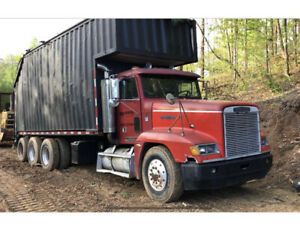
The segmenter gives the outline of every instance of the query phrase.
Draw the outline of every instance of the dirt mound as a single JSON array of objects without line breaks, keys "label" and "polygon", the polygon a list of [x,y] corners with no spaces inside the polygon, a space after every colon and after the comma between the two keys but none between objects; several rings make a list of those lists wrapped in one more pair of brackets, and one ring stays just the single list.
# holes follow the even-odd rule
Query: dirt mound
[{"label": "dirt mound", "polygon": [[300,85],[293,90],[279,97],[264,101],[259,103],[261,113],[262,127],[267,137],[272,148],[272,152],[274,156],[274,165],[270,173],[267,178],[268,182],[278,185],[288,185],[291,180],[296,180],[300,179]]}]

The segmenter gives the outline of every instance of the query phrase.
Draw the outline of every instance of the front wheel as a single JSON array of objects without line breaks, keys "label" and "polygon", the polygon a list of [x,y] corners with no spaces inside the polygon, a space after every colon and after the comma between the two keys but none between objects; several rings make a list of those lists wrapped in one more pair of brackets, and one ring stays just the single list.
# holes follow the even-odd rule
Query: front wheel
[{"label": "front wheel", "polygon": [[143,161],[142,170],[143,183],[147,193],[151,199],[156,200],[162,202],[170,202],[178,200],[181,196],[183,192],[183,182],[180,168],[179,164],[175,162],[171,154],[168,149],[162,146],[155,146],[148,150]]}]

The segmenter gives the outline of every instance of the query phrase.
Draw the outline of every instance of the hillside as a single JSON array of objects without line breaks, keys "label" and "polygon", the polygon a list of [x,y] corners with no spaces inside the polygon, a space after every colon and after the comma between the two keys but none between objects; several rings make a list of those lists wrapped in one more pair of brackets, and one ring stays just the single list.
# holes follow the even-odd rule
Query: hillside
[{"label": "hillside", "polygon": [[291,180],[295,181],[300,179],[300,83],[294,89],[274,98],[259,102],[261,113],[262,127],[266,134],[270,143],[274,157],[274,165],[270,173],[267,178],[269,182],[275,185],[287,185]]}]

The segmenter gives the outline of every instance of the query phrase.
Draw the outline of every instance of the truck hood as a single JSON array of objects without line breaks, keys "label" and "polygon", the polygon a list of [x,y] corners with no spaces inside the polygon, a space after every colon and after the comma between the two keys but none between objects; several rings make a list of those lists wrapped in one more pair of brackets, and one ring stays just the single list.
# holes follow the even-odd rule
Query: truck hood
[{"label": "truck hood", "polygon": [[[210,112],[219,111],[219,112],[224,110],[224,108],[231,106],[253,106],[257,107],[257,105],[256,104],[238,101],[216,101],[198,100],[189,99],[185,100],[180,100],[186,112]],[[162,102],[154,102],[153,105],[153,111],[159,111],[174,112],[179,111],[179,105],[177,101],[174,105],[171,105],[165,101],[160,101]]]},{"label": "truck hood", "polygon": [[[189,139],[190,143],[196,144],[215,143],[219,146],[220,153],[218,157],[225,157],[224,142],[224,133],[223,112],[224,108],[232,106],[256,106],[255,104],[243,102],[229,101],[218,101],[196,100],[181,100],[185,113],[181,113],[182,117],[182,120],[179,119],[180,113],[179,103],[177,102],[173,105],[171,105],[165,101],[157,101],[153,103],[152,108],[153,129],[162,132],[171,132],[179,136],[182,132],[182,127],[186,133],[185,139]],[[217,158],[209,155],[209,156],[202,158]],[[173,127],[171,131],[168,128]],[[190,127],[192,123],[193,127]]]}]

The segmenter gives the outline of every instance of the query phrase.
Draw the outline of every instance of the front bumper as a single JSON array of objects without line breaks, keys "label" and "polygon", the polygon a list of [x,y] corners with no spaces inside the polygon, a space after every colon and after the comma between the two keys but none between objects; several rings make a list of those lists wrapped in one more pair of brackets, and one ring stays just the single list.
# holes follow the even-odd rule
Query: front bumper
[{"label": "front bumper", "polygon": [[264,153],[258,155],[247,157],[240,158],[229,160],[219,161],[210,163],[198,164],[194,162],[188,162],[181,165],[181,167],[184,185],[184,189],[187,190],[211,189],[215,189],[237,185],[242,184],[249,180],[258,179],[265,177],[272,165],[272,160],[273,158],[271,153]]}]

